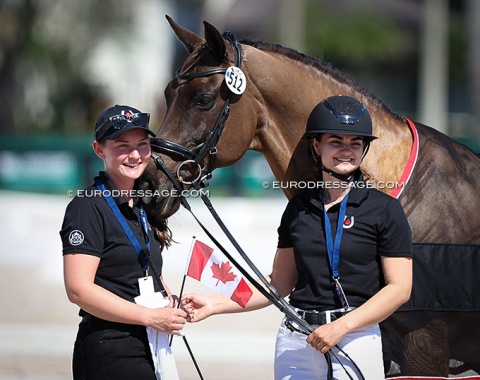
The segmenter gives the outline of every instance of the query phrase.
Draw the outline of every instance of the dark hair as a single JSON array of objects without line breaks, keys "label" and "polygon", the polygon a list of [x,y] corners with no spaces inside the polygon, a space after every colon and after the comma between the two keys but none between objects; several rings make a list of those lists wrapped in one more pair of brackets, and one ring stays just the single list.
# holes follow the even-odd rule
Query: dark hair
[{"label": "dark hair", "polygon": [[173,239],[173,235],[171,230],[170,229],[167,225],[167,220],[158,221],[154,219],[154,220],[150,221],[150,222],[155,229],[155,233],[157,237],[161,247],[161,251],[162,249],[170,247],[173,242],[175,242]]}]

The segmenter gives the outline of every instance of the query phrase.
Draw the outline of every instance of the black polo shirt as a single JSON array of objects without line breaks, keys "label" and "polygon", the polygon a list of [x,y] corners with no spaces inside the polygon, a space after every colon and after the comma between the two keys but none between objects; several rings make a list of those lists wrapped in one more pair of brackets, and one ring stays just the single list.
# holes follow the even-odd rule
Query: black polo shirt
[{"label": "black polo shirt", "polygon": [[[385,284],[381,267],[380,256],[401,257],[412,257],[412,252],[410,227],[401,204],[395,199],[373,188],[367,188],[361,177],[356,186],[350,190],[347,205],[346,215],[340,249],[339,270],[340,281],[350,305],[357,308],[381,289]],[[320,189],[311,189],[296,196],[289,202],[283,215],[278,231],[279,237],[278,248],[286,248],[293,247],[298,274],[297,284],[290,296],[290,303],[295,307],[308,310],[329,310],[342,308],[332,283],[332,275],[327,252],[325,238],[323,204]],[[340,204],[336,204],[327,211],[331,224],[333,239],[335,239]]]},{"label": "black polo shirt", "polygon": [[[101,259],[96,273],[94,283],[127,300],[134,302],[134,297],[139,296],[138,278],[143,277],[145,274],[137,252],[128,238],[119,222],[103,195],[99,194],[96,186],[92,185],[74,197],[67,207],[62,227],[60,233],[63,245],[63,254],[79,253],[96,256]],[[142,225],[139,212],[140,200],[136,200],[132,209],[123,196],[113,198],[141,246],[146,246],[146,237]],[[159,242],[156,238],[153,228],[149,226],[150,254],[157,270],[161,273],[162,265],[162,259]],[[106,190],[117,190],[104,172],[100,172],[98,178],[104,183]]]}]

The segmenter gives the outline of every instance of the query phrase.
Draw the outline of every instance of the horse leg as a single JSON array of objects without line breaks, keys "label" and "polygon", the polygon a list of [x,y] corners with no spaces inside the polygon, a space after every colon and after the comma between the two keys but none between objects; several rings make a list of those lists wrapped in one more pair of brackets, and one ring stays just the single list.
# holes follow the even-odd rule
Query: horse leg
[{"label": "horse leg", "polygon": [[463,362],[465,368],[473,370],[480,375],[480,329],[475,327],[480,325],[480,320],[477,313],[466,312],[462,313],[454,312],[456,313],[447,313],[447,319],[450,330],[450,338],[449,342],[451,353],[451,358]]},{"label": "horse leg", "polygon": [[448,345],[448,325],[443,321],[436,319],[432,319],[423,328],[409,332],[405,336],[402,343],[405,348],[405,354],[404,358],[405,362],[401,364],[401,369],[406,368],[404,372],[408,375],[421,376],[442,376],[447,377],[449,373],[449,361],[450,353]]}]

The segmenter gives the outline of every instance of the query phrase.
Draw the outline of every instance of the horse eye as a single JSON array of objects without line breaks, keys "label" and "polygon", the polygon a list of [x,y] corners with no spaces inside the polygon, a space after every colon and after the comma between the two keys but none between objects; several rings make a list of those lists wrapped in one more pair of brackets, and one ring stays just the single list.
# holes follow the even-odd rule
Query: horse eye
[{"label": "horse eye", "polygon": [[194,106],[201,109],[206,110],[210,109],[214,104],[215,96],[210,94],[199,94],[195,96],[194,96],[193,100]]}]

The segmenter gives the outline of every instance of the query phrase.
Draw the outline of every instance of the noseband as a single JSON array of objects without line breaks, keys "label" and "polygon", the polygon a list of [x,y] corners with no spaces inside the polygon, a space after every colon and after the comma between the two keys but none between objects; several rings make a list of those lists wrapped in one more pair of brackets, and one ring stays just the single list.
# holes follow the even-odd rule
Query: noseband
[{"label": "noseband", "polygon": [[[221,112],[213,128],[208,134],[205,141],[192,149],[187,148],[174,142],[159,138],[151,138],[150,142],[152,150],[152,157],[156,163],[158,168],[165,172],[165,165],[160,163],[161,159],[156,153],[164,154],[177,161],[183,161],[178,167],[176,171],[176,180],[185,185],[196,184],[202,187],[208,186],[208,181],[212,176],[211,172],[214,164],[217,152],[216,144],[217,145],[223,132],[224,127],[230,112],[230,102],[234,93],[230,90]],[[195,73],[180,73],[181,67],[176,72],[176,78],[186,80],[218,74],[226,74],[227,68],[215,68]],[[222,35],[230,42],[234,49],[235,55],[235,66],[240,68],[242,61],[242,46],[231,32],[226,32]],[[190,165],[197,168],[195,174],[191,180],[185,180],[180,174],[182,167]],[[208,167],[205,162],[205,158],[208,153],[210,156]]]}]

